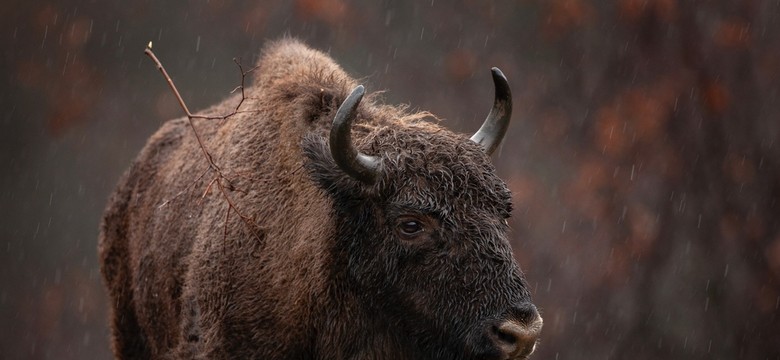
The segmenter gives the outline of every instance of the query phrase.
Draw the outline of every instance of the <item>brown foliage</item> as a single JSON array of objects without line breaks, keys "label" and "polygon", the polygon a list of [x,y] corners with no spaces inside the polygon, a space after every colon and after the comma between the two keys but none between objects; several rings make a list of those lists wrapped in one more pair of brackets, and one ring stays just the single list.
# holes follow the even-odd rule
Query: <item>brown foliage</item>
[{"label": "brown foliage", "polygon": [[40,47],[49,57],[44,61],[31,58],[21,58],[17,60],[15,72],[19,83],[39,94],[43,107],[51,109],[47,116],[48,129],[57,136],[70,127],[83,121],[87,112],[95,103],[103,82],[102,77],[85,56],[85,46],[92,35],[91,21],[86,16],[80,15],[72,16],[49,2],[40,6],[34,15],[34,31],[41,37]]},{"label": "brown foliage", "polygon": [[553,0],[548,2],[548,8],[543,29],[543,34],[549,39],[555,39],[560,38],[594,20],[595,13],[593,7],[588,1],[580,0]]},{"label": "brown foliage", "polygon": [[332,25],[336,25],[344,21],[348,13],[348,5],[341,0],[296,0],[295,5],[299,14],[306,19],[317,19]]}]

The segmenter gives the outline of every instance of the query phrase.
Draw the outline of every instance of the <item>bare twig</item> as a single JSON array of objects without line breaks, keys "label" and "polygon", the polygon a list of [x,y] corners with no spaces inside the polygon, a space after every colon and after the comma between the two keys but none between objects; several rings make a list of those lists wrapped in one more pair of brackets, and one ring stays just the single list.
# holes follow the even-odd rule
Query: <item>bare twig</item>
[{"label": "bare twig", "polygon": [[230,207],[239,217],[245,225],[250,231],[255,239],[262,242],[262,237],[258,234],[254,223],[252,219],[242,214],[231,200],[227,194],[223,185],[221,179],[217,181],[217,185],[223,195],[223,196],[228,203]]},{"label": "bare twig", "polygon": [[193,131],[200,148],[207,160],[211,168],[212,168],[219,172],[219,169],[213,160],[210,154],[206,149],[194,125],[192,120],[194,116],[193,115],[188,108],[175,85],[162,64],[151,50],[151,41],[143,52],[154,61],[159,71],[162,73],[168,84],[174,93],[181,107],[184,111],[188,119],[189,124]]},{"label": "bare twig", "polygon": [[201,199],[205,198],[208,194],[209,193],[211,188],[216,181],[220,178],[219,176],[215,176],[209,183],[204,191],[204,192],[201,197]]},{"label": "bare twig", "polygon": [[[225,188],[231,191],[236,191],[230,179],[225,175],[220,167],[216,164],[201,138],[201,137],[194,124],[193,119],[201,119],[224,120],[242,112],[240,109],[246,99],[245,88],[245,79],[248,74],[256,70],[257,66],[244,72],[241,62],[235,58],[233,60],[238,67],[241,74],[241,85],[232,90],[231,94],[240,89],[241,93],[241,98],[233,111],[227,114],[218,116],[193,114],[190,111],[178,90],[162,64],[151,49],[153,43],[149,42],[144,52],[155,64],[167,82],[188,119],[188,123],[192,129],[200,149],[210,166],[192,183],[197,183],[209,170],[214,170],[215,174],[214,178],[210,181],[201,197],[202,200],[209,193],[212,186],[216,183],[221,194],[228,204],[228,208],[226,214],[223,234],[226,239],[227,235],[227,227],[231,211],[235,212],[257,240],[261,242],[262,238],[258,233],[252,219],[242,214],[228,195]],[[172,198],[164,202],[160,207],[163,207],[171,201],[177,198],[192,186],[188,186],[185,190],[183,190]],[[227,184],[222,184],[224,180]]]},{"label": "bare twig", "polygon": [[211,167],[207,167],[205,171],[194,181],[190,184],[184,189],[179,192],[173,197],[167,200],[166,200],[161,204],[157,207],[160,208],[165,207],[166,205],[175,200],[182,195],[187,192],[202,178],[212,169]]}]

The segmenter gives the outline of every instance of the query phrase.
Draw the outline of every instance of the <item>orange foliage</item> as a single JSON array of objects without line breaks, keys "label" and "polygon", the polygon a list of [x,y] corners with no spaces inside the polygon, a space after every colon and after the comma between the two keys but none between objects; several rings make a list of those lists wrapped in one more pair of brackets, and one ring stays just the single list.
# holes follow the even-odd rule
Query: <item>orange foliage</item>
[{"label": "orange foliage", "polygon": [[80,122],[85,114],[90,108],[92,104],[91,99],[79,98],[77,97],[60,100],[53,103],[54,108],[48,119],[48,128],[53,134],[57,135],[61,134],[76,122]]},{"label": "orange foliage", "polygon": [[34,17],[35,29],[36,30],[43,34],[46,28],[56,26],[58,22],[62,20],[59,10],[54,7],[51,3],[46,3],[42,8],[38,10]]},{"label": "orange foliage", "polygon": [[775,276],[780,277],[780,237],[776,237],[770,244],[768,244],[764,250],[764,257],[770,269],[775,275]]},{"label": "orange foliage", "polygon": [[728,89],[722,84],[714,81],[710,81],[703,84],[702,93],[704,104],[707,110],[714,114],[722,114],[727,109],[730,104],[730,97]]},{"label": "orange foliage", "polygon": [[49,109],[47,116],[48,129],[55,135],[84,120],[88,111],[94,104],[100,91],[102,76],[84,56],[85,46],[91,35],[91,20],[85,16],[67,16],[51,4],[45,4],[34,14],[34,31],[39,32],[41,39],[41,49],[48,54],[45,62],[37,58],[19,58],[15,64],[16,80],[23,86],[40,94],[43,108]]},{"label": "orange foliage", "polygon": [[728,213],[722,215],[719,222],[720,232],[722,239],[731,244],[741,241],[742,239],[741,233],[742,223],[737,215],[733,213]]},{"label": "orange foliage", "polygon": [[627,117],[636,131],[637,138],[647,143],[651,143],[657,141],[662,134],[665,125],[669,117],[668,105],[667,105],[647,91],[641,90],[630,90],[626,96],[625,102]]},{"label": "orange foliage", "polygon": [[542,33],[549,39],[557,39],[578,28],[583,26],[588,23],[592,22],[595,16],[595,12],[590,4],[582,0],[552,0],[547,3],[548,7]]},{"label": "orange foliage", "polygon": [[630,232],[630,236],[628,240],[628,245],[632,254],[641,255],[645,254],[653,249],[656,240],[659,232],[659,224],[655,213],[645,206],[641,204],[635,204],[629,208],[627,215],[627,220],[629,224]]},{"label": "orange foliage", "polygon": [[317,19],[333,25],[337,25],[345,20],[348,11],[346,3],[341,0],[297,0],[295,3],[297,13],[306,19]]},{"label": "orange foliage", "polygon": [[474,72],[476,65],[476,58],[471,52],[462,48],[451,51],[447,54],[446,61],[446,67],[448,75],[459,81],[465,80],[467,78],[471,77]]},{"label": "orange foliage", "polygon": [[625,23],[636,23],[643,17],[652,13],[665,22],[669,22],[673,20],[677,13],[677,0],[620,0],[617,5],[620,16]]},{"label": "orange foliage", "polygon": [[72,49],[85,44],[90,36],[90,22],[87,18],[82,16],[71,20],[70,25],[68,28],[63,29],[64,46]]},{"label": "orange foliage", "polygon": [[734,153],[729,153],[723,161],[722,171],[729,179],[738,184],[744,184],[752,181],[755,177],[756,171],[754,167],[750,162],[746,161],[744,156],[739,156]]},{"label": "orange foliage", "polygon": [[759,310],[763,315],[767,315],[771,317],[775,317],[778,309],[778,302],[780,298],[780,293],[773,288],[768,286],[762,286],[757,289],[755,295],[755,302]]},{"label": "orange foliage", "polygon": [[598,150],[617,158],[626,151],[638,142],[645,144],[656,144],[664,135],[667,124],[671,117],[676,96],[679,92],[679,88],[675,82],[661,80],[652,86],[637,88],[630,88],[617,95],[612,103],[603,107],[597,115],[596,142]]},{"label": "orange foliage", "polygon": [[59,325],[65,308],[66,295],[62,286],[57,284],[48,284],[43,291],[43,296],[40,300],[36,313],[37,327],[37,331],[50,336],[57,333],[59,329]]},{"label": "orange foliage", "polygon": [[617,158],[627,151],[630,139],[626,133],[627,124],[618,107],[611,105],[607,105],[599,110],[596,116],[595,133],[595,146],[603,153],[612,157]]},{"label": "orange foliage", "polygon": [[717,28],[714,35],[714,41],[716,45],[726,48],[742,49],[747,48],[750,42],[750,24],[738,19],[730,19],[720,23]]},{"label": "orange foliage", "polygon": [[609,198],[607,195],[611,180],[604,162],[594,158],[582,160],[573,178],[568,184],[564,194],[567,202],[570,206],[578,211],[580,215],[591,221],[600,221],[604,219],[609,211]]}]

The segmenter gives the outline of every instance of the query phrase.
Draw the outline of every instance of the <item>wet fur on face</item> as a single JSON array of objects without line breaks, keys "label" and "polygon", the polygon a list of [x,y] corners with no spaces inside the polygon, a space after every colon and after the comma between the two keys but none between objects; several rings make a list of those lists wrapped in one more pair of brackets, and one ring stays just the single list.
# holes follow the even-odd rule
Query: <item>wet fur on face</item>
[{"label": "wet fur on face", "polygon": [[[503,309],[519,301],[530,301],[520,270],[513,260],[506,234],[508,229],[505,220],[511,213],[510,193],[479,146],[461,135],[454,134],[434,124],[416,120],[403,126],[376,129],[363,139],[361,152],[382,158],[383,175],[374,185],[366,185],[345,175],[333,162],[325,139],[311,135],[303,141],[304,153],[309,161],[306,165],[311,175],[334,201],[334,211],[339,222],[337,243],[344,247],[343,252],[348,255],[349,281],[360,286],[358,292],[371,295],[363,299],[366,307],[396,324],[399,331],[411,336],[419,348],[424,349],[428,356],[458,357],[469,349],[482,347],[478,334],[473,333],[484,322],[501,318]],[[423,234],[412,239],[404,239],[398,232],[399,221],[410,218],[423,224]]]}]

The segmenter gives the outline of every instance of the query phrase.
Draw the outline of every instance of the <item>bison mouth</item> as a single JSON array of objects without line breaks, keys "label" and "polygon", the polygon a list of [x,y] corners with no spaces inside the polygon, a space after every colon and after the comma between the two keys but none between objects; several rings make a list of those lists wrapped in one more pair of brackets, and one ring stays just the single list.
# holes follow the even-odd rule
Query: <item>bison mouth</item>
[{"label": "bison mouth", "polygon": [[477,336],[477,340],[474,344],[473,350],[476,358],[509,360],[528,359],[537,347],[539,337],[543,324],[543,319],[533,305],[528,304],[512,310],[511,315],[499,320],[488,321],[483,333]]}]

